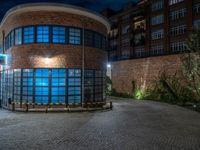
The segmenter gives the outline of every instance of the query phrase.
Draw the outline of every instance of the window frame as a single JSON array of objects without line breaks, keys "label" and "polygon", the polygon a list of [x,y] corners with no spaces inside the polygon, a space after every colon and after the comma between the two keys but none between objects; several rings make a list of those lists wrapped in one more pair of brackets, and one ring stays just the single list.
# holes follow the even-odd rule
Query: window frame
[{"label": "window frame", "polygon": [[[29,26],[24,26],[23,29],[23,35],[22,33],[23,37],[22,35],[23,39],[23,44],[27,44],[36,43],[37,34],[36,36],[36,34],[37,30],[36,32],[37,26],[31,25]],[[24,29],[26,28],[30,28],[33,27],[33,35],[32,33],[33,37],[33,42],[27,42],[29,43],[24,42],[24,38],[25,40],[24,36],[25,37],[24,31],[25,33]],[[27,35],[28,36],[31,34]],[[28,39],[30,39],[29,37]]]},{"label": "window frame", "polygon": [[[22,35],[23,34],[23,27],[19,27],[14,29],[14,32],[15,32],[14,37],[15,37],[15,40],[14,41],[16,41],[14,42],[14,45],[22,45],[23,44],[23,36]],[[19,30],[21,30],[20,33]],[[16,33],[18,31],[18,34]],[[20,38],[18,39],[18,38]],[[21,39],[19,40],[19,39]],[[17,38],[16,38],[17,37]]]},{"label": "window frame", "polygon": [[[68,41],[68,38],[67,27],[60,25],[52,25],[51,28],[50,36],[51,34],[50,38],[51,36],[51,42],[49,43],[58,44],[66,44],[67,43],[68,45],[67,39]],[[59,34],[54,34],[54,28],[57,28],[55,27],[60,28],[64,28],[64,32],[63,36],[64,38],[64,42],[59,42],[59,39],[58,42],[54,42],[54,36],[57,35],[58,37],[62,35],[63,34],[57,33]],[[59,30],[58,31],[59,33]]]},{"label": "window frame", "polygon": [[[68,44],[73,45],[82,45],[82,40],[83,36],[82,38],[82,32],[83,32],[81,28],[76,27],[72,27],[70,25],[68,28]],[[70,36],[70,29],[79,30],[80,32],[80,36]],[[72,43],[70,42],[70,38],[73,38],[71,37],[75,38],[80,37],[80,43]],[[76,34],[76,32],[71,32],[74,34]],[[75,39],[72,41],[77,41]]]},{"label": "window frame", "polygon": [[[37,25],[36,28],[36,43],[48,43],[46,44],[51,43],[51,38],[50,40],[51,35],[50,37],[51,33],[51,29],[50,31],[51,26],[49,25]],[[47,27],[48,28],[47,32],[48,30],[48,34],[38,34],[38,28],[40,27]],[[47,35],[49,37],[44,39],[48,39],[48,41],[44,42],[44,40],[43,36]],[[43,37],[42,38],[38,38],[39,35]],[[43,40],[39,42],[38,39],[42,39]],[[42,33],[46,31],[42,30]],[[40,30],[40,32],[41,32],[41,31]]]}]

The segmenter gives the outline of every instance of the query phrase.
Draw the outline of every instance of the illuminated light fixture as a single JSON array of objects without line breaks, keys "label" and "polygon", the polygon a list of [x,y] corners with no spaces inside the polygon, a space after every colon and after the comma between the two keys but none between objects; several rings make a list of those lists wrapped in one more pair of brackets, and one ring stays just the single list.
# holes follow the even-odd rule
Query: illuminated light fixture
[{"label": "illuminated light fixture", "polygon": [[111,64],[107,64],[107,68],[111,68]]},{"label": "illuminated light fixture", "polygon": [[51,58],[48,57],[44,58],[45,63],[50,63],[50,59]]}]

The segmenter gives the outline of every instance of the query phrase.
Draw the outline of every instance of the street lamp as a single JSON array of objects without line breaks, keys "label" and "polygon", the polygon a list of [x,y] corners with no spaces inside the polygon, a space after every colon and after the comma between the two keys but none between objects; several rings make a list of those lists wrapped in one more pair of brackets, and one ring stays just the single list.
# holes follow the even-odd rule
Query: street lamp
[{"label": "street lamp", "polygon": [[107,68],[111,68],[111,64],[108,63],[107,66]]}]

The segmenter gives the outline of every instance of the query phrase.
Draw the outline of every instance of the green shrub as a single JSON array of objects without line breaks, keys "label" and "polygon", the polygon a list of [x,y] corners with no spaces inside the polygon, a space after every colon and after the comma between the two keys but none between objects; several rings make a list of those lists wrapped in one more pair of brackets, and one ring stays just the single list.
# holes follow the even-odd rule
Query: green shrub
[{"label": "green shrub", "polygon": [[110,89],[112,85],[112,81],[109,76],[106,76],[105,79],[105,84],[106,88],[105,86],[106,95],[111,95],[112,91],[112,89]]},{"label": "green shrub", "polygon": [[116,89],[112,89],[110,96],[113,96],[125,98],[133,98],[133,96],[128,93],[120,93],[115,90]]}]

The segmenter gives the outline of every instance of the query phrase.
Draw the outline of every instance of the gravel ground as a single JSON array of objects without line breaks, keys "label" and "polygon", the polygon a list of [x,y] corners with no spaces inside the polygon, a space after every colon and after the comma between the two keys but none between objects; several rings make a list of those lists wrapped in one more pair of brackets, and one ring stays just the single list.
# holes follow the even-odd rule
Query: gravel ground
[{"label": "gravel ground", "polygon": [[180,107],[163,103],[159,103],[150,101],[122,100],[118,100],[112,99],[114,108],[110,111],[75,113],[28,113],[12,112],[5,110],[0,110],[0,150],[47,150],[94,150],[172,150],[200,150],[200,113],[199,113]]}]

